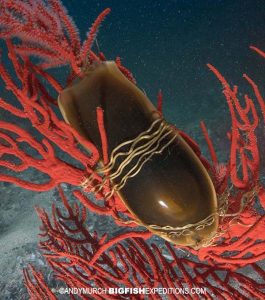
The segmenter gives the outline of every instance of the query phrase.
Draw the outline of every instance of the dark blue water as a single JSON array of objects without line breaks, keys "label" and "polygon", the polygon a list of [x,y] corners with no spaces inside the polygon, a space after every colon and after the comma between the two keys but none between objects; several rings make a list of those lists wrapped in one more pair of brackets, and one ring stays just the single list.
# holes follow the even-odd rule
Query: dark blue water
[{"label": "dark blue water", "polygon": [[145,91],[151,100],[155,103],[158,90],[162,89],[164,97],[164,113],[167,120],[174,123],[194,137],[201,140],[198,125],[201,120],[205,121],[210,130],[216,130],[212,133],[225,147],[220,147],[221,156],[227,149],[226,141],[222,141],[225,132],[229,130],[230,122],[230,117],[225,100],[221,92],[221,87],[217,80],[207,68],[205,63],[211,63],[219,69],[231,84],[237,84],[243,89],[239,91],[243,93],[250,91],[241,75],[246,72],[255,79],[262,89],[264,85],[265,61],[249,49],[249,45],[255,45],[265,50],[265,1],[259,0],[233,1],[225,0],[221,1],[195,0],[186,1],[182,0],[157,1],[147,0],[125,1],[113,0],[111,1],[80,1],[78,5],[71,1],[63,1],[78,27],[82,38],[86,38],[86,33],[91,23],[104,8],[109,7],[113,10],[102,25],[98,34],[98,44],[108,59],[113,59],[117,56],[121,56],[123,62],[132,72],[136,77],[138,86]]},{"label": "dark blue water", "polygon": [[[242,94],[251,91],[242,78],[242,74],[246,72],[258,83],[262,91],[264,91],[265,75],[265,60],[250,50],[248,45],[256,45],[265,51],[265,0],[215,0],[170,0],[164,1],[144,0],[124,1],[120,0],[98,1],[66,1],[62,1],[79,28],[82,39],[86,38],[86,33],[97,16],[107,6],[113,10],[101,26],[97,39],[101,51],[105,53],[108,60],[120,56],[124,65],[130,69],[136,78],[138,86],[155,102],[158,90],[162,89],[164,97],[164,114],[167,120],[185,130],[201,143],[202,149],[206,149],[198,126],[200,120],[205,120],[217,148],[218,154],[224,159],[228,157],[229,148],[225,133],[230,127],[230,117],[220,84],[211,72],[206,68],[206,63],[214,64],[229,81],[242,87]],[[22,281],[21,268],[30,262],[38,265],[42,264],[37,248],[38,221],[33,208],[34,203],[49,208],[56,195],[52,192],[48,193],[33,193],[1,182],[0,195],[1,199],[0,210],[0,248],[4,249],[1,265],[2,274],[0,290],[1,299],[21,299],[20,296],[25,294]]]},{"label": "dark blue water", "polygon": [[265,1],[228,1],[193,0],[185,1],[181,0],[157,1],[147,0],[126,1],[115,0],[111,1],[79,1],[78,8],[74,1],[63,1],[76,22],[83,39],[88,28],[97,15],[106,7],[110,7],[112,11],[103,24],[98,35],[98,41],[100,48],[106,55],[108,59],[113,59],[117,56],[121,56],[125,65],[132,71],[136,78],[139,86],[144,89],[151,99],[155,99],[157,91],[161,88],[164,93],[165,103],[164,107],[166,115],[170,120],[183,125],[206,118],[214,113],[217,118],[216,110],[220,110],[220,116],[225,106],[220,96],[220,89],[215,79],[206,67],[206,63],[211,62],[229,79],[241,83],[241,73],[247,72],[259,79],[263,77],[265,63],[248,49],[249,45],[253,44],[265,49]]}]

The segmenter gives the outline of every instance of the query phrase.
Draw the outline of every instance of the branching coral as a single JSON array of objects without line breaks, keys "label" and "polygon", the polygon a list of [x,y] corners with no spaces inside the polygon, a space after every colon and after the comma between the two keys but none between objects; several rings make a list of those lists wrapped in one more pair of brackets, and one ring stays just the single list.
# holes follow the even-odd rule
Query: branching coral
[{"label": "branching coral", "polygon": [[[17,78],[15,80],[3,62],[0,66],[1,77],[7,90],[19,101],[19,107],[7,99],[0,98],[0,107],[23,121],[28,120],[41,136],[42,140],[23,129],[19,125],[4,121],[0,121],[0,164],[1,168],[0,179],[36,191],[46,191],[59,186],[62,199],[69,216],[64,216],[60,209],[53,208],[53,225],[45,211],[37,209],[43,224],[42,235],[45,239],[40,244],[46,258],[58,278],[71,287],[103,286],[114,287],[124,285],[129,287],[140,286],[156,287],[160,285],[167,287],[195,286],[202,287],[208,284],[208,296],[232,299],[235,294],[239,299],[262,298],[264,284],[239,273],[238,268],[249,265],[258,276],[264,278],[265,274],[257,264],[265,255],[263,232],[265,219],[253,206],[254,201],[258,201],[265,208],[265,190],[259,178],[260,156],[258,147],[257,130],[259,123],[256,101],[245,95],[243,101],[238,99],[238,86],[231,87],[218,70],[211,64],[207,65],[221,82],[231,117],[231,130],[227,135],[231,143],[230,158],[227,163],[220,163],[204,122],[200,124],[210,152],[211,163],[202,156],[198,145],[188,136],[182,132],[183,137],[198,156],[211,175],[218,195],[220,222],[220,228],[211,246],[197,250],[186,249],[209,263],[204,263],[188,258],[179,258],[173,245],[166,243],[163,251],[159,250],[155,244],[149,245],[144,240],[151,236],[150,232],[133,229],[112,239],[106,236],[98,237],[96,233],[92,234],[86,228],[86,209],[104,215],[111,215],[119,226],[135,227],[132,217],[116,194],[108,200],[103,199],[103,193],[92,196],[90,192],[94,185],[87,186],[85,191],[81,190],[82,183],[90,174],[94,173],[95,185],[103,181],[94,171],[102,152],[104,162],[107,162],[107,137],[104,131],[103,110],[99,107],[97,117],[99,130],[102,140],[102,149],[97,149],[89,140],[82,140],[83,148],[76,142],[83,137],[56,116],[56,101],[49,90],[60,92],[64,84],[50,74],[49,67],[57,68],[66,65],[71,68],[65,79],[68,85],[74,78],[83,76],[82,66],[98,60],[105,60],[103,53],[97,54],[91,50],[98,28],[105,17],[109,12],[109,8],[102,12],[92,26],[87,38],[82,45],[75,25],[60,2],[55,0],[43,1],[14,1],[2,0],[0,10],[1,29],[0,36],[6,43],[8,55]],[[26,283],[32,299],[51,299],[55,297],[46,285],[42,275],[33,269],[25,272]],[[43,183],[35,183],[15,175],[29,169],[33,168],[46,175],[47,180]],[[61,182],[75,186],[73,194],[83,206],[70,206],[60,187]],[[265,103],[258,86],[246,73],[244,77],[252,88],[264,117],[265,115]],[[119,68],[131,81],[135,82],[133,75],[121,64],[120,57],[115,60]],[[72,158],[74,162],[61,159],[57,152],[57,148]],[[35,151],[35,155],[28,153],[20,144],[25,143]],[[162,93],[158,95],[158,110],[162,115]],[[239,282],[240,289],[235,288],[235,282]],[[262,51],[252,47],[257,52],[262,55]],[[104,189],[110,189],[107,182]],[[221,276],[217,275],[222,271],[225,275]],[[193,273],[187,272],[186,268],[190,269]]]},{"label": "branching coral", "polygon": [[[55,55],[58,55],[60,49],[55,42],[53,46],[54,54],[48,57],[43,55],[44,48],[40,41],[44,33],[42,26],[35,26],[42,22],[44,17],[42,10],[44,3],[39,2],[40,6],[30,2],[26,4],[19,1],[5,1],[1,7],[1,24],[4,28],[0,35],[6,42],[9,56],[19,81],[19,87],[14,81],[4,65],[0,65],[1,77],[7,89],[17,98],[21,105],[21,110],[5,99],[0,99],[1,108],[20,118],[29,120],[44,138],[40,143],[34,137],[16,125],[1,121],[2,134],[1,155],[8,154],[13,156],[10,162],[5,158],[1,161],[1,165],[12,171],[20,172],[31,167],[49,176],[50,180],[42,184],[29,182],[6,174],[0,174],[2,180],[18,184],[22,187],[38,191],[43,191],[53,188],[60,182],[68,183],[76,186],[80,186],[85,176],[89,176],[92,172],[99,159],[99,151],[90,141],[86,141],[75,131],[63,121],[59,120],[50,104],[57,102],[49,94],[41,79],[45,79],[48,84],[58,92],[62,89],[61,85],[54,77],[47,73],[43,64],[33,64],[30,60],[31,55],[37,55],[33,50],[32,38],[35,42],[34,49],[38,49],[37,53],[42,62],[56,61]],[[67,51],[72,51],[71,44],[76,45],[81,43],[76,41],[75,27],[66,13],[62,19],[50,9],[59,5],[56,1],[51,1],[51,8],[45,7],[47,14],[51,14],[55,22],[62,22],[60,27],[62,33],[45,26],[45,35],[48,40],[56,39],[62,35],[68,42]],[[105,206],[93,204],[87,196],[77,191],[76,196],[91,209],[105,214],[109,213],[118,218],[118,211],[126,211],[116,195],[110,199],[111,204],[106,202]],[[108,9],[97,18],[83,47],[80,51],[93,59],[101,59],[93,53],[88,46],[92,44],[91,35],[94,36],[98,26],[109,11]],[[82,168],[67,163],[55,156],[53,143],[64,152],[80,163]],[[41,158],[31,157],[17,146],[22,142],[26,142],[40,154]],[[69,63],[68,57],[72,59],[70,64],[76,77],[80,75],[81,70],[79,67],[77,75],[72,65],[75,51],[67,56],[60,54],[61,60],[65,59],[64,64]],[[76,138],[83,141],[86,148],[89,152],[82,150],[76,142]],[[132,79],[129,71],[122,66],[118,57],[118,63],[123,72]],[[11,41],[12,36],[22,38],[20,45]],[[22,6],[28,8],[23,11],[23,19],[19,14]],[[95,173],[94,177],[99,183],[102,179]],[[21,45],[28,50],[21,53]],[[19,163],[14,163],[14,157],[19,158]],[[30,30],[33,25],[35,21],[34,32]],[[60,5],[60,11],[65,9]],[[32,9],[37,14],[31,14]],[[49,43],[45,46],[53,47]],[[72,71],[69,77],[73,78]],[[35,36],[40,36],[36,41]],[[115,202],[118,206],[115,210]],[[46,23],[50,24],[46,18]]]},{"label": "branching coral", "polygon": [[[57,279],[71,288],[77,287],[82,288],[95,287],[100,288],[125,286],[131,288],[135,287],[156,288],[160,287],[169,288],[203,288],[207,287],[206,295],[201,295],[203,299],[243,299],[261,299],[265,296],[261,290],[265,288],[264,283],[259,283],[240,272],[218,266],[212,266],[198,261],[189,255],[180,257],[176,250],[170,243],[166,242],[162,249],[154,243],[148,244],[142,237],[137,237],[137,232],[132,239],[127,233],[106,241],[106,236],[98,237],[96,233],[90,234],[87,228],[88,222],[84,207],[75,205],[71,207],[60,187],[59,188],[67,215],[54,206],[52,216],[53,224],[49,219],[47,213],[38,207],[37,211],[42,221],[42,230],[41,235],[43,239],[39,244],[47,261],[54,270]],[[25,271],[26,283],[33,299],[56,299],[54,293],[46,286],[43,276],[32,268]],[[111,299],[144,299],[144,295],[101,295],[93,294],[93,296],[85,295],[79,295],[81,299],[103,299],[107,297]],[[265,272],[257,263],[253,262],[249,264],[257,278],[264,278]],[[171,294],[169,299],[199,299],[199,295],[177,295]],[[150,299],[164,299],[158,294],[150,295]],[[235,285],[236,281],[238,285],[236,289]]]}]

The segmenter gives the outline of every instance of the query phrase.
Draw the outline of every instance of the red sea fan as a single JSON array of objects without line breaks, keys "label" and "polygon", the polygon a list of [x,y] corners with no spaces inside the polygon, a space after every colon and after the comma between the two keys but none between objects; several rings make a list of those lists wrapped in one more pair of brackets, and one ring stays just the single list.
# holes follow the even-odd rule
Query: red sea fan
[{"label": "red sea fan", "polygon": [[[265,206],[263,194],[263,188],[259,180],[259,170],[260,162],[258,144],[256,131],[259,121],[257,112],[253,100],[247,95],[244,96],[245,103],[241,105],[237,96],[238,86],[231,88],[225,79],[216,68],[208,64],[209,69],[217,76],[224,88],[223,92],[227,101],[231,116],[232,122],[231,131],[227,134],[231,142],[230,159],[226,167],[221,173],[228,172],[231,186],[228,190],[228,194],[223,197],[227,197],[227,210],[221,218],[221,228],[220,232],[223,234],[220,240],[216,241],[217,245],[201,249],[197,253],[201,259],[207,259],[210,261],[217,261],[224,264],[229,263],[241,266],[249,262],[264,259],[265,255],[264,246],[264,240],[257,241],[257,237],[262,238],[265,221],[264,216],[259,214],[253,207],[253,198],[258,197],[260,205],[264,208]],[[213,172],[214,178],[216,170],[219,166],[216,155],[204,124],[202,124],[202,129],[206,138],[211,155]],[[220,170],[217,169],[216,187],[218,191],[222,191],[219,195],[221,201],[222,197],[222,193],[229,184],[224,178],[225,176],[220,174]],[[261,107],[265,103],[258,88],[245,73],[244,76],[250,84]],[[226,184],[222,186],[217,182],[220,180]],[[233,254],[226,256],[228,252],[233,252]]]},{"label": "red sea fan", "polygon": [[[181,252],[167,242],[162,246],[158,247],[155,243],[148,243],[135,231],[133,239],[126,233],[108,240],[106,236],[98,237],[96,233],[91,234],[87,229],[89,222],[86,217],[86,209],[75,204],[72,208],[59,186],[60,193],[67,214],[53,205],[52,222],[44,210],[39,208],[37,210],[42,222],[40,247],[44,256],[53,270],[59,286],[67,286],[65,293],[69,292],[71,288],[96,288],[99,292],[105,288],[134,287],[150,289],[171,288],[172,294],[168,294],[168,299],[262,299],[265,295],[262,291],[265,287],[263,280],[265,273],[257,263],[253,262],[248,265],[254,279],[242,273],[242,269],[233,270],[216,266],[211,266],[204,262],[200,262],[187,252]],[[30,267],[25,273],[26,284],[33,299],[57,299],[59,289],[49,289],[41,273]],[[96,292],[92,295],[79,294],[80,299],[146,299],[144,295],[135,294],[131,291],[127,295],[107,294],[98,294]],[[193,287],[202,292],[201,295],[176,294],[181,290],[186,288],[191,291]],[[162,295],[158,292],[149,295],[150,299],[164,299]],[[145,238],[149,237],[148,233]]]},{"label": "red sea fan", "polygon": [[[43,234],[46,239],[40,243],[45,256],[55,272],[56,276],[68,286],[100,286],[117,287],[123,284],[129,287],[140,286],[157,287],[161,285],[167,287],[195,286],[204,287],[205,280],[209,286],[209,297],[232,298],[236,294],[239,299],[262,298],[262,291],[264,284],[241,273],[239,268],[248,265],[258,277],[264,278],[264,274],[257,262],[264,258],[265,252],[263,233],[265,216],[254,208],[254,200],[265,208],[265,191],[259,177],[260,158],[257,136],[257,129],[259,122],[256,103],[246,94],[242,102],[238,98],[238,87],[231,87],[217,69],[211,65],[207,65],[221,82],[232,120],[231,130],[227,135],[231,143],[230,158],[227,163],[219,162],[205,125],[201,122],[201,127],[207,142],[212,162],[208,161],[202,156],[198,145],[184,133],[180,133],[191,146],[211,175],[218,195],[220,223],[218,234],[209,246],[198,250],[186,249],[203,260],[208,260],[207,264],[190,258],[180,259],[172,245],[165,243],[164,250],[158,250],[155,244],[150,245],[142,240],[152,236],[148,231],[132,230],[111,239],[106,236],[98,238],[96,233],[92,234],[86,229],[86,209],[101,215],[111,215],[118,225],[130,227],[136,226],[126,208],[117,196],[104,200],[101,194],[93,196],[90,192],[91,186],[84,192],[81,188],[84,178],[92,174],[99,159],[99,150],[89,141],[83,141],[89,152],[82,148],[76,141],[81,139],[77,132],[56,116],[56,101],[50,92],[52,88],[57,94],[63,88],[61,83],[49,73],[49,68],[69,65],[71,70],[67,77],[68,83],[78,76],[82,76],[82,65],[97,60],[105,60],[103,53],[96,55],[91,48],[100,24],[108,13],[110,9],[105,10],[95,21],[85,42],[81,45],[76,27],[59,1],[11,1],[3,0],[0,7],[1,29],[0,37],[6,42],[8,54],[17,78],[13,77],[4,64],[0,64],[0,74],[6,88],[12,97],[18,99],[18,105],[7,99],[0,98],[0,107],[23,122],[29,121],[34,129],[39,133],[38,137],[26,131],[17,124],[4,121],[0,121],[0,164],[1,168],[0,179],[36,191],[46,191],[65,183],[76,187],[72,194],[83,204],[82,213],[78,213],[78,206],[70,207],[61,190],[61,196],[69,215],[65,217],[59,210],[54,207],[52,224],[44,210],[38,210],[43,223]],[[32,269],[33,280],[29,271],[25,271],[27,286],[32,298],[43,299],[46,294],[49,300],[54,297],[39,273]],[[30,168],[34,168],[45,175],[46,181],[41,183],[23,179],[19,175]],[[265,114],[265,102],[255,82],[248,75],[243,75],[251,87],[264,116]],[[97,118],[104,154],[107,143],[102,115],[103,111],[99,108]],[[120,69],[130,80],[134,81],[133,77],[117,58],[116,62]],[[162,114],[162,93],[158,95],[158,109]],[[99,183],[102,179],[99,175],[93,174]],[[60,153],[64,153],[69,159],[63,159]],[[22,144],[26,144],[32,151],[28,151]],[[69,227],[68,222],[73,223],[76,227]],[[193,269],[193,273],[187,272],[186,268]],[[240,289],[236,288],[238,284],[242,285]],[[33,56],[39,60],[32,60]]]},{"label": "red sea fan", "polygon": [[[40,59],[38,66],[42,70],[65,65],[69,65],[72,71],[69,75],[67,82],[69,83],[75,76],[81,76],[84,63],[96,61],[105,60],[104,54],[100,52],[97,56],[91,49],[99,27],[102,22],[110,12],[109,8],[105,9],[98,17],[93,24],[89,32],[86,40],[81,44],[78,31],[74,23],[68,14],[66,8],[62,5],[60,1],[54,0],[43,1],[39,0],[18,1],[2,0],[0,8],[1,28],[0,37],[5,40],[13,38],[19,39],[13,46],[15,53],[23,58],[36,57]],[[134,81],[132,74],[122,65],[119,56],[116,60],[120,69],[130,80]]]},{"label": "red sea fan", "polygon": [[79,63],[86,57],[89,51],[92,58],[98,60],[98,57],[90,50],[98,27],[104,18],[109,13],[109,9],[105,10],[96,21],[86,41],[81,46],[78,31],[71,19],[67,14],[66,9],[57,0],[51,0],[46,3],[43,1],[14,1],[4,0],[1,4],[1,37],[5,39],[13,37],[19,38],[20,43],[14,47],[15,52],[21,56],[36,56],[42,59],[41,68],[48,68],[61,65],[69,64],[76,74],[80,73]]},{"label": "red sea fan", "polygon": [[[42,79],[45,79],[48,84],[58,93],[62,88],[60,83],[52,76],[44,70],[42,65],[34,64],[28,59],[32,56],[31,48],[28,49],[27,55],[17,52],[17,45],[10,40],[17,33],[16,29],[10,26],[8,39],[6,39],[7,50],[19,83],[13,79],[4,64],[0,64],[1,77],[6,87],[21,105],[21,109],[6,99],[0,99],[0,107],[15,116],[23,120],[29,120],[32,125],[43,137],[42,141],[38,141],[30,134],[18,126],[8,122],[1,121],[1,146],[0,151],[2,159],[0,165],[11,171],[18,173],[26,170],[30,168],[34,168],[40,172],[45,173],[49,179],[43,183],[38,183],[28,182],[13,175],[9,175],[10,171],[0,175],[2,181],[11,182],[28,189],[39,191],[46,191],[54,187],[61,182],[65,182],[77,186],[81,185],[85,177],[90,175],[98,161],[99,157],[99,151],[90,141],[83,141],[86,148],[90,150],[90,153],[81,149],[77,143],[75,138],[82,139],[72,128],[59,119],[50,104],[57,102],[48,92],[48,88],[44,86]],[[93,210],[100,213],[111,214],[113,217],[118,218],[118,211],[127,211],[116,196],[111,199],[103,205],[98,205],[89,200],[89,197],[77,191],[76,194],[79,199]],[[68,163],[56,157],[53,144],[57,145],[61,150],[75,160],[79,162],[80,168]],[[16,2],[12,1],[12,6],[8,0],[6,3],[1,6],[1,14],[5,16],[6,11],[13,11],[16,3],[19,9],[21,2]],[[27,143],[29,148],[34,149],[38,154],[38,158],[34,157],[20,148],[20,143]],[[98,18],[91,30],[92,35],[102,18],[109,10],[106,10],[105,13]],[[70,33],[75,29],[69,25],[72,24],[69,18],[67,23],[66,20],[69,16],[65,15],[64,19]],[[129,76],[130,73],[124,67],[120,65],[124,72]],[[37,18],[40,13],[37,8],[36,15],[29,18]],[[92,57],[96,57],[89,48],[85,47],[86,51],[92,53]],[[50,30],[45,33],[49,33],[51,39],[54,32]],[[102,179],[95,173],[95,178],[100,182]],[[6,28],[2,37],[7,37]],[[65,63],[69,62],[65,56]],[[21,43],[27,43],[27,39]],[[83,45],[88,45],[85,41]],[[39,58],[44,58],[41,54]],[[26,30],[23,26],[22,31]],[[29,34],[31,37],[31,30]]]}]

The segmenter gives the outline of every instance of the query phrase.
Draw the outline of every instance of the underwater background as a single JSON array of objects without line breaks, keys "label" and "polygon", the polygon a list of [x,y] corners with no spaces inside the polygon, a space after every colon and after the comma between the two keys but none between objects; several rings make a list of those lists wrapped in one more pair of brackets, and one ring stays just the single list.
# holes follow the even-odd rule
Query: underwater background
[{"label": "underwater background", "polygon": [[[98,45],[109,61],[120,56],[124,65],[134,74],[138,87],[145,91],[149,98],[155,103],[158,91],[162,89],[164,102],[163,110],[165,118],[189,134],[199,143],[204,155],[209,156],[199,126],[201,120],[205,120],[220,160],[227,161],[229,153],[229,145],[226,134],[230,127],[230,117],[221,86],[215,77],[206,67],[206,63],[210,63],[217,67],[231,84],[238,84],[243,96],[249,89],[241,75],[246,72],[255,80],[264,95],[265,71],[265,61],[249,49],[250,44],[265,50],[265,1],[261,0],[188,0],[169,0],[165,1],[143,0],[125,1],[119,0],[107,1],[62,1],[79,29],[82,40],[95,19],[104,8],[110,7],[112,11],[101,27],[97,37]],[[50,210],[52,202],[60,201],[56,191],[42,193],[27,191],[8,183],[0,182],[0,299],[27,299],[27,293],[22,280],[22,268],[29,263],[45,267],[45,263],[37,248],[39,228],[39,221],[34,209],[35,204]],[[90,222],[91,230],[97,230],[99,234],[109,231],[114,235],[126,229],[118,227],[106,217],[91,214]],[[27,176],[36,178],[41,175],[32,170]],[[2,120],[8,117],[4,114],[0,114]],[[5,95],[1,84],[1,96]],[[71,187],[64,186],[65,190]],[[161,238],[155,237],[158,242]]]}]

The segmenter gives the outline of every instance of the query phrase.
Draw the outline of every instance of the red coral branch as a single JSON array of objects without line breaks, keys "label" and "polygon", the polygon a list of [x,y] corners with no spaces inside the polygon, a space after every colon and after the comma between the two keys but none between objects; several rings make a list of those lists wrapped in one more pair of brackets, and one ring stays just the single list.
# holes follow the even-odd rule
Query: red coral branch
[{"label": "red coral branch", "polygon": [[265,52],[258,48],[254,46],[250,46],[250,49],[254,51],[260,55],[261,57],[265,58]]},{"label": "red coral branch", "polygon": [[75,26],[59,1],[48,1],[47,5],[39,1],[31,1],[27,2],[3,0],[1,3],[1,26],[3,29],[0,36],[3,38],[18,37],[22,42],[15,47],[15,51],[21,55],[32,56],[38,55],[43,61],[50,66],[55,66],[54,63],[58,66],[66,64],[70,64],[73,70],[78,74],[81,73],[77,63],[76,54],[80,52],[80,42],[79,37],[76,31]]},{"label": "red coral branch", "polygon": [[29,293],[30,299],[39,300],[55,300],[57,299],[54,294],[49,288],[46,284],[43,276],[41,272],[37,272],[32,266],[29,266],[29,268],[23,270],[25,284]]},{"label": "red coral branch", "polygon": [[98,107],[97,110],[97,121],[99,129],[101,140],[102,145],[103,161],[105,165],[108,163],[108,146],[107,137],[104,124],[104,112],[102,108]]},{"label": "red coral branch", "polygon": [[262,115],[263,113],[263,119],[265,123],[265,103],[264,98],[263,98],[259,89],[255,82],[246,74],[243,74],[243,76],[251,86],[253,90],[259,104],[261,109]]},{"label": "red coral branch", "polygon": [[211,139],[208,133],[207,127],[203,121],[200,121],[200,126],[207,144],[208,148],[211,158],[212,164],[211,166],[207,168],[212,178],[217,194],[222,195],[220,194],[224,193],[228,185],[228,180],[230,175],[229,172],[229,167],[225,164],[219,163],[218,160],[217,155],[215,150]]},{"label": "red coral branch", "polygon": [[117,57],[116,59],[116,63],[119,69],[129,80],[135,84],[136,84],[136,81],[132,73],[126,68],[121,64],[121,60],[120,57]]},{"label": "red coral branch", "polygon": [[86,40],[83,44],[81,50],[81,59],[83,62],[86,61],[86,58],[89,57],[89,53],[92,47],[94,41],[96,37],[97,32],[99,28],[99,27],[105,18],[110,12],[111,10],[108,8],[107,8],[97,17],[90,30],[88,33],[88,36]]},{"label": "red coral branch", "polygon": [[241,214],[241,220],[248,220],[248,226],[243,225],[239,223],[230,228],[228,234],[224,236],[224,240],[219,244],[205,248],[201,249],[197,252],[190,250],[195,254],[202,260],[206,260],[210,263],[214,265],[218,262],[218,264],[227,266],[229,264],[231,269],[235,269],[257,261],[259,261],[265,258],[265,241],[263,240],[257,241],[257,237],[262,238],[265,224],[265,217],[257,217],[253,223],[253,218],[248,218]]},{"label": "red coral branch", "polygon": [[[21,172],[26,170],[29,168],[34,168],[37,170],[50,176],[50,180],[48,182],[35,184],[15,177],[3,174],[0,174],[0,180],[15,183],[20,186],[37,191],[46,191],[57,186],[58,183],[62,182],[66,182],[77,186],[83,177],[83,171],[68,164],[61,160],[56,158],[54,150],[50,143],[44,138],[41,143],[37,142],[29,133],[15,125],[6,122],[0,121],[0,128],[10,133],[10,135],[0,132],[0,136],[2,140],[0,147],[0,157],[4,155],[10,155],[17,158],[21,162],[15,163],[13,159],[9,161],[6,159],[0,161],[0,165],[15,172]],[[34,148],[41,157],[40,159],[36,158],[24,152],[18,145],[23,142],[27,143],[33,150]],[[18,136],[15,138],[11,137],[14,134]]]},{"label": "red coral branch", "polygon": [[[215,74],[223,86],[224,90],[223,92],[225,96],[230,112],[232,121],[231,138],[230,165],[231,179],[236,188],[247,189],[256,185],[259,173],[259,154],[256,135],[255,134],[255,130],[258,125],[258,116],[253,101],[246,95],[244,99],[245,101],[245,107],[241,106],[237,96],[238,89],[235,85],[232,89],[225,79],[217,69],[213,65],[208,64],[209,69]],[[241,174],[239,174],[239,169],[241,169]]]},{"label": "red coral branch", "polygon": [[[80,215],[80,208],[72,208],[64,196],[63,203],[68,213],[67,217],[58,209],[53,209],[53,225],[49,220],[47,213],[43,210],[38,209],[42,222],[42,235],[44,239],[40,244],[46,258],[48,262],[54,270],[56,278],[70,287],[89,287],[93,286],[97,288],[116,287],[140,287],[151,288],[155,287],[174,288],[207,288],[206,295],[202,296],[203,299],[235,299],[262,299],[265,295],[263,290],[265,287],[264,283],[259,283],[257,279],[253,279],[239,272],[224,267],[222,268],[195,261],[191,256],[184,257],[167,242],[158,248],[155,244],[148,245],[142,238],[137,237],[146,234],[141,232],[129,232],[105,243],[105,235],[99,240],[96,234],[92,235],[88,232],[86,219]],[[249,265],[258,278],[265,279],[265,272],[254,262]],[[27,287],[32,292],[38,290],[38,282],[34,283],[26,272]],[[192,299],[197,296],[176,294],[168,295],[170,299]],[[127,295],[105,295],[110,299],[125,299]],[[143,299],[144,296],[130,294],[130,299]],[[73,240],[72,234],[79,236],[78,240]],[[160,295],[152,295],[153,299],[160,299]]]},{"label": "red coral branch", "polygon": [[209,136],[205,123],[202,121],[201,120],[200,125],[201,129],[203,133],[208,146],[208,148],[210,152],[211,159],[213,164],[216,165],[218,164],[218,161],[216,152],[215,152],[213,144]]},{"label": "red coral branch", "polygon": [[159,90],[157,98],[157,110],[161,115],[162,117],[163,113],[162,111],[163,103],[163,95],[161,90]]}]

